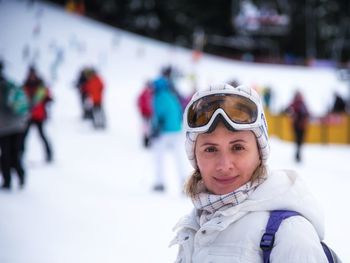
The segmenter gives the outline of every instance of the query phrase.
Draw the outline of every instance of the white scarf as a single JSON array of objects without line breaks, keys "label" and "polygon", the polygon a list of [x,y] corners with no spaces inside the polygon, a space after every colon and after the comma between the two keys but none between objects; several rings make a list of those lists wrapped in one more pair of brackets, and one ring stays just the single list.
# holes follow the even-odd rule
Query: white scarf
[{"label": "white scarf", "polygon": [[249,195],[261,184],[265,181],[266,177],[261,177],[251,182],[246,183],[236,190],[230,193],[222,195],[217,195],[209,193],[205,188],[193,197],[192,201],[194,205],[199,211],[200,218],[199,222],[201,226],[203,224],[212,218],[216,211],[223,210],[227,209],[227,208],[235,206],[241,203],[248,198]]}]

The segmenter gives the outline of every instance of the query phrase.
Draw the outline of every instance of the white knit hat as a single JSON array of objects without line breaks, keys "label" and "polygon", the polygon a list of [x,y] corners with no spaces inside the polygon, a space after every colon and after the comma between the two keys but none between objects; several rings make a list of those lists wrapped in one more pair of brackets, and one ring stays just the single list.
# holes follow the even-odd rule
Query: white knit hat
[{"label": "white knit hat", "polygon": [[[186,115],[188,107],[195,101],[202,97],[206,96],[222,91],[222,93],[228,92],[234,90],[236,94],[247,98],[256,102],[258,108],[260,108],[261,116],[257,116],[261,119],[261,125],[257,127],[250,129],[253,132],[257,139],[259,150],[260,156],[263,163],[266,163],[269,155],[269,142],[268,138],[267,125],[262,105],[261,100],[257,92],[253,89],[249,87],[241,85],[235,88],[227,84],[220,83],[212,85],[208,88],[197,91],[193,96],[191,100],[188,104],[184,112],[184,122],[186,122]],[[187,156],[192,166],[196,169],[197,165],[195,155],[195,144],[197,137],[199,133],[186,130],[187,125],[184,125],[186,134],[185,146],[186,150]]]}]

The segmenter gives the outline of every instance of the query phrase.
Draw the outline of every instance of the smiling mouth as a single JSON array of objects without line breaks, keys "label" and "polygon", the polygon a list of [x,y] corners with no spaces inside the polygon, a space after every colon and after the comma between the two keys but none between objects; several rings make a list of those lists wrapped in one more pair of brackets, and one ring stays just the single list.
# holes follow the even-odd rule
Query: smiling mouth
[{"label": "smiling mouth", "polygon": [[214,180],[221,184],[230,184],[234,182],[239,177],[237,176],[235,177],[222,177],[216,178],[218,177],[213,178],[216,179]]}]

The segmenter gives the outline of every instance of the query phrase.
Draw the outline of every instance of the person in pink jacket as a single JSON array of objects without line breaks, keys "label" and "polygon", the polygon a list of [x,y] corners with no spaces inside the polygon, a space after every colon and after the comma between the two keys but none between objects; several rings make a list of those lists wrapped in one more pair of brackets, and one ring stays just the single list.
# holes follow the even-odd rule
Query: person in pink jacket
[{"label": "person in pink jacket", "polygon": [[315,263],[328,262],[320,242],[324,237],[324,225],[322,212],[317,202],[304,184],[302,178],[292,171],[275,171],[268,169],[269,143],[266,120],[260,98],[256,91],[246,86],[233,87],[227,84],[217,84],[195,93],[184,112],[184,128],[186,132],[186,150],[187,156],[194,169],[185,186],[185,192],[190,197],[194,207],[192,212],[181,219],[175,228],[176,235],[170,245],[178,245],[178,254],[175,262],[187,263],[218,262],[243,263],[254,263],[265,262],[260,245],[271,210],[288,210],[297,211],[300,215],[285,219],[275,236],[274,245],[270,257],[270,262],[299,263]]}]

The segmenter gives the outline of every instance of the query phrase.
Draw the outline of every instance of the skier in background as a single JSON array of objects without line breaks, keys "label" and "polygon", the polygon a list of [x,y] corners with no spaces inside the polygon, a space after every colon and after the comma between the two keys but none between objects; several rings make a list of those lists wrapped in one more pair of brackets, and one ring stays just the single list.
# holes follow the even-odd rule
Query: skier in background
[{"label": "skier in background", "polygon": [[86,95],[86,99],[91,108],[91,113],[93,125],[96,128],[105,128],[106,123],[105,114],[103,108],[103,101],[104,83],[101,77],[97,72],[95,69],[91,68],[88,72],[87,75],[87,79],[85,85]]},{"label": "skier in background", "polygon": [[302,94],[300,91],[296,91],[293,99],[289,106],[288,106],[286,110],[287,114],[291,117],[292,122],[292,126],[294,134],[294,139],[296,147],[295,158],[296,162],[301,162],[301,149],[304,142],[306,131],[308,124],[310,114],[306,105]]},{"label": "skier in background", "polygon": [[164,158],[168,148],[172,152],[176,163],[181,189],[185,180],[185,176],[184,165],[182,161],[182,154],[183,150],[182,145],[182,107],[178,97],[174,90],[174,88],[168,78],[164,74],[153,82],[154,93],[153,102],[152,128],[153,130],[153,147],[155,155],[156,174],[155,181],[153,188],[154,191],[165,191],[165,175]]},{"label": "skier in background", "polygon": [[333,106],[331,110],[331,113],[345,113],[346,111],[346,103],[345,101],[338,92],[334,92],[334,101]]},{"label": "skier in background", "polygon": [[86,83],[88,79],[89,73],[91,69],[89,67],[85,67],[80,71],[78,79],[76,83],[76,87],[78,90],[80,98],[82,111],[83,112],[82,117],[84,119],[91,119],[91,105],[87,105],[87,98]]},{"label": "skier in background", "polygon": [[27,124],[28,118],[28,101],[26,95],[21,87],[16,85],[5,77],[3,73],[4,63],[0,60],[0,160],[1,174],[3,179],[1,188],[7,190],[11,189],[11,169],[13,168],[16,172],[18,177],[19,185],[22,188],[25,184],[25,170],[22,161],[22,156],[21,151],[23,139],[23,134]]},{"label": "skier in background", "polygon": [[48,104],[53,101],[52,96],[50,91],[47,87],[44,82],[39,76],[34,66],[30,66],[29,69],[28,74],[23,86],[28,98],[30,107],[30,118],[26,129],[24,134],[23,147],[23,152],[25,148],[25,140],[31,127],[32,126],[36,126],[39,132],[40,137],[44,145],[46,162],[52,162],[53,156],[51,145],[48,139],[44,129],[44,124],[46,123],[48,115],[47,110]]}]

